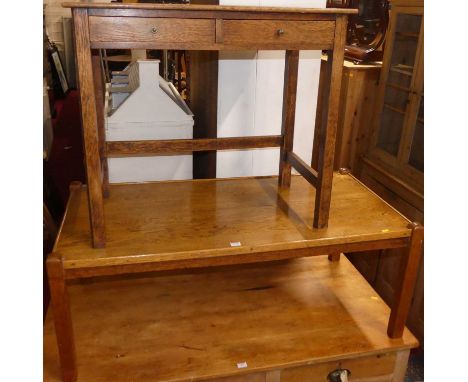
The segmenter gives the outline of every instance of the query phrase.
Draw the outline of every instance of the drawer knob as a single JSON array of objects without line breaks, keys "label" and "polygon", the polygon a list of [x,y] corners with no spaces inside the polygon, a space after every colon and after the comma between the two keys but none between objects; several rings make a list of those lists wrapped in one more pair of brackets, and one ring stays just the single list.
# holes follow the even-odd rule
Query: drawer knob
[{"label": "drawer knob", "polygon": [[330,382],[348,382],[348,378],[351,374],[351,372],[347,369],[343,369],[339,368],[329,373],[327,377],[327,381]]},{"label": "drawer knob", "polygon": [[151,30],[152,33],[155,34],[158,32],[157,28],[156,27],[152,27]]},{"label": "drawer knob", "polygon": [[284,30],[280,28],[280,29],[277,30],[277,34],[278,36],[282,36],[284,34]]}]

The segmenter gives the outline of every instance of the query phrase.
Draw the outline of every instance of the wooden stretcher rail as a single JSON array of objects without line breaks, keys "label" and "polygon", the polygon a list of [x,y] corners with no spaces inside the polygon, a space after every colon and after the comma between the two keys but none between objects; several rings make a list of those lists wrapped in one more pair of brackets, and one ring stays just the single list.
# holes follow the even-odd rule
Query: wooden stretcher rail
[{"label": "wooden stretcher rail", "polygon": [[274,147],[279,147],[282,143],[283,139],[281,135],[273,136],[260,136],[240,137],[218,138],[194,139],[156,140],[130,141],[111,141],[106,144],[107,157],[149,156],[153,155],[189,153],[199,151],[206,151],[261,148]]},{"label": "wooden stretcher rail", "polygon": [[296,154],[293,152],[287,152],[287,160],[291,165],[295,169],[311,184],[315,187],[317,187],[318,181],[318,173],[305,162]]},{"label": "wooden stretcher rail", "polygon": [[338,254],[344,252],[348,253],[385,248],[400,248],[408,246],[410,239],[405,237],[371,241],[340,244],[335,245],[304,248],[232,255],[226,252],[226,255],[201,257],[196,258],[190,257],[184,260],[159,261],[97,266],[92,267],[66,268],[64,270],[66,279],[74,279],[124,274],[161,271],[171,271],[171,270],[200,268],[264,262],[283,260],[297,258]]}]

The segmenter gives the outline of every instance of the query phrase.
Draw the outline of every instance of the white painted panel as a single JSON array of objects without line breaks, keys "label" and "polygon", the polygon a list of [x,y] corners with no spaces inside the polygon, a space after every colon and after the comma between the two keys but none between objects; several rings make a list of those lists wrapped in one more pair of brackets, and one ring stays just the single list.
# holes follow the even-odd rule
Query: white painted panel
[{"label": "white painted panel", "polygon": [[317,100],[320,69],[321,51],[301,51],[300,54],[298,84],[296,106],[294,147],[293,150],[297,154],[307,163],[311,161]]},{"label": "white painted panel", "polygon": [[[282,102],[283,94],[285,58],[285,51],[259,51],[257,62],[256,100],[255,115],[255,135],[276,135],[281,134]],[[274,175],[278,174],[279,152],[279,148],[253,150],[253,163],[251,175]]]},{"label": "white painted panel", "polygon": [[[191,139],[193,135],[193,119],[190,110],[184,110],[178,102],[178,98],[173,94],[167,84],[159,75],[159,61],[151,60],[139,60],[137,64],[133,64],[128,67],[128,75],[131,84],[135,83],[137,87],[118,107],[113,114],[106,116],[106,137],[107,141],[165,139]],[[178,155],[173,156],[118,158],[109,158],[109,179],[111,183],[190,179],[193,177],[192,155]],[[110,101],[109,94],[106,94],[106,100]],[[134,81],[137,76],[139,81]]]},{"label": "white painted panel", "polygon": [[[265,135],[280,135],[281,123],[285,51],[259,51],[255,57],[252,53],[236,53],[236,60],[227,59],[223,52],[220,56],[218,87],[219,98],[225,95],[229,95],[229,101],[219,100],[218,117],[218,136]],[[309,163],[311,159],[320,66],[320,51],[300,51],[299,76],[295,125],[294,150],[302,159]],[[279,148],[222,152],[217,153],[217,177],[273,175],[278,174]],[[325,8],[326,0],[220,0],[221,5],[244,5]],[[254,100],[254,105],[242,106],[244,101]],[[253,121],[253,126],[249,122],[239,126],[236,122]],[[246,78],[253,78],[254,88]],[[245,78],[238,78],[239,73]]]},{"label": "white painted panel", "polygon": [[[218,83],[218,112],[217,127],[218,137],[229,137],[254,135],[255,97],[256,75],[256,52],[227,52],[220,52]],[[249,176],[252,172],[252,153],[234,150],[230,151],[217,151],[217,177],[222,178],[226,177]]]},{"label": "white painted panel", "polygon": [[157,181],[162,180],[173,180],[192,179],[193,174],[192,163],[192,155],[179,155],[175,160],[173,156],[145,157],[113,158],[108,158],[109,170],[109,182],[112,183]]}]

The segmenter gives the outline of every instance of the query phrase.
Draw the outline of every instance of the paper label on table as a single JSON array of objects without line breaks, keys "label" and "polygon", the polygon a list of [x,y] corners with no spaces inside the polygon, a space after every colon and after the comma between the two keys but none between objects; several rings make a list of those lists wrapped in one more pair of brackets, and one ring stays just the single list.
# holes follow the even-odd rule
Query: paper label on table
[{"label": "paper label on table", "polygon": [[247,362],[243,362],[241,363],[237,363],[237,368],[239,369],[243,368],[247,368],[248,367]]},{"label": "paper label on table", "polygon": [[239,247],[241,246],[241,242],[230,242],[230,246],[233,247]]}]

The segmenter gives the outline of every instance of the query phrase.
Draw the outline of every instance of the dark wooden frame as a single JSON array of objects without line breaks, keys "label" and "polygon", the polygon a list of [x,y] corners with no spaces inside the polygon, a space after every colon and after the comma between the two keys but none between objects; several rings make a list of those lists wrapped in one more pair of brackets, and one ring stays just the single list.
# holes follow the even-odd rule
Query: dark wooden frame
[{"label": "dark wooden frame", "polygon": [[[289,187],[291,180],[291,169],[295,168],[309,183],[317,189],[314,216],[314,228],[327,227],[331,195],[335,143],[347,17],[353,10],[234,7],[137,4],[89,4],[78,3],[65,5],[72,8],[75,32],[75,40],[88,185],[87,188],[93,247],[105,247],[105,233],[103,199],[109,195],[107,158],[114,156],[150,155],[262,147],[280,147],[279,187]],[[89,28],[90,15],[101,17],[128,17],[131,23],[138,18],[145,18],[150,21],[154,17],[195,18],[212,19],[215,24],[216,40],[204,48],[214,50],[239,48],[239,46],[225,46],[222,39],[222,20],[304,20],[316,23],[334,21],[333,39],[317,48],[330,50],[325,81],[321,82],[325,96],[318,104],[324,109],[321,114],[324,121],[314,148],[312,167],[305,163],[292,150],[293,142],[299,49],[315,47],[311,41],[288,42],[286,57],[282,128],[281,136],[218,138],[186,140],[119,142],[106,143],[102,110],[103,103],[102,80],[98,74],[101,69],[97,55],[93,58],[92,49],[107,47],[146,48],[165,47],[155,43],[134,43],[127,41],[109,46],[102,43],[97,44]],[[65,269],[61,255],[55,250],[48,258],[47,264],[63,382],[74,382],[77,377],[73,329],[66,285],[66,280],[107,275],[135,273],[161,270],[259,262],[306,256],[329,255],[330,260],[337,261],[341,252],[348,252],[397,247],[407,248],[407,255],[402,265],[402,280],[395,307],[392,309],[388,327],[388,335],[393,338],[401,337],[410,304],[421,253],[423,229],[419,224],[414,224],[408,227],[410,234],[397,238],[329,245],[296,250],[287,249],[262,253],[204,258],[193,258],[190,263],[176,262],[132,264],[103,267]],[[281,43],[267,44],[246,41],[242,46],[260,49],[281,49]],[[172,49],[188,49],[187,42],[173,44]],[[80,184],[71,184],[71,195],[81,188]],[[203,49],[198,45],[193,49]]]}]

